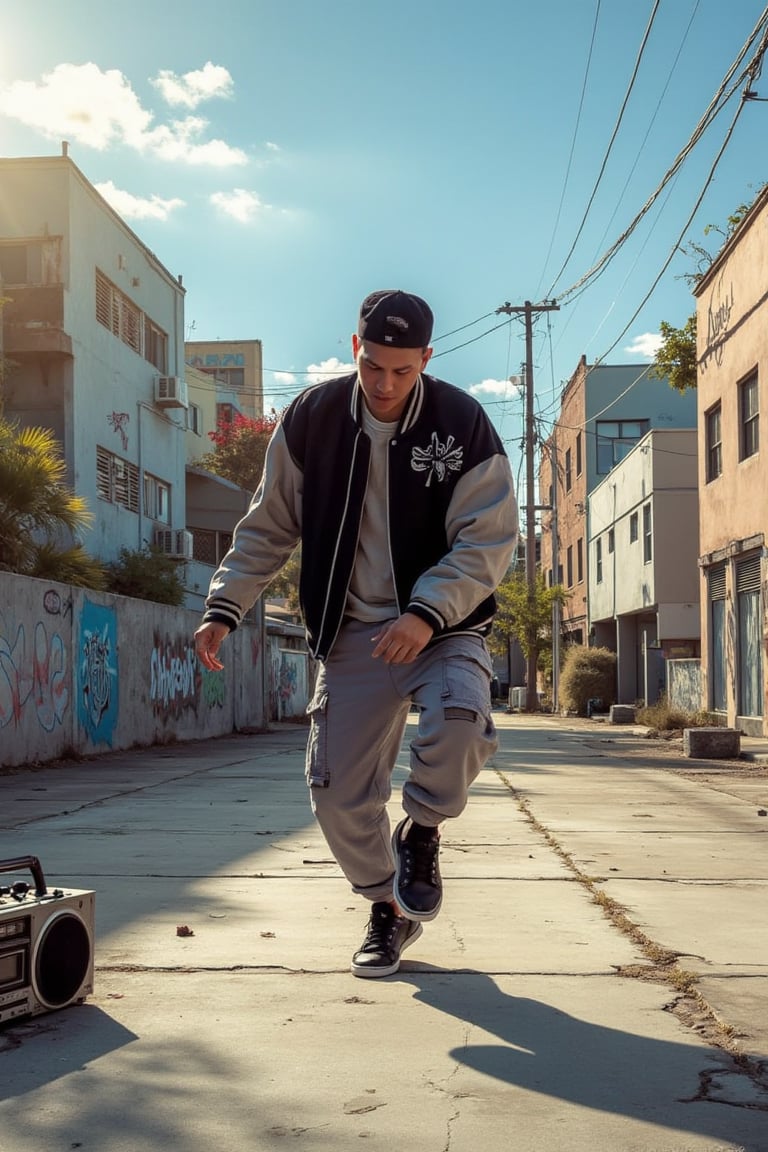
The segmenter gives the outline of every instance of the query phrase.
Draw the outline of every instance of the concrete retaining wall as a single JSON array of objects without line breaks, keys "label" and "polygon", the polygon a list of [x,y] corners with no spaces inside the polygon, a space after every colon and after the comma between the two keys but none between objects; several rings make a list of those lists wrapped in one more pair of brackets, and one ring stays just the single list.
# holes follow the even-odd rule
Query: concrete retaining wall
[{"label": "concrete retaining wall", "polygon": [[262,623],[242,625],[225,643],[222,672],[209,673],[197,662],[192,637],[200,616],[195,612],[0,572],[0,764],[4,767],[48,761],[72,753],[84,755],[177,740],[204,739],[247,728],[264,728],[267,716]]},{"label": "concrete retaining wall", "polygon": [[667,677],[667,697],[669,705],[673,708],[695,713],[700,711],[702,706],[702,688],[701,665],[700,659],[677,659],[666,661]]}]

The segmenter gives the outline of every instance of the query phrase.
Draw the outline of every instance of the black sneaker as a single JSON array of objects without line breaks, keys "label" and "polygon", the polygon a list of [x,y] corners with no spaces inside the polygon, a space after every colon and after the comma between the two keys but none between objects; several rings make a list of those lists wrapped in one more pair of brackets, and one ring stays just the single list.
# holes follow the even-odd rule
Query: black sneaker
[{"label": "black sneaker", "polygon": [[420,924],[396,915],[391,904],[384,902],[377,902],[372,905],[366,936],[359,950],[354,954],[351,965],[351,971],[355,976],[367,978],[376,978],[388,976],[397,972],[400,966],[401,953],[420,936],[423,930]]},{"label": "black sneaker", "polygon": [[[429,921],[437,916],[442,902],[442,885],[439,867],[439,835],[437,829],[418,825],[406,817],[396,828],[392,840],[395,863],[394,898],[406,917],[415,921]],[[411,825],[403,837],[406,825]]]}]

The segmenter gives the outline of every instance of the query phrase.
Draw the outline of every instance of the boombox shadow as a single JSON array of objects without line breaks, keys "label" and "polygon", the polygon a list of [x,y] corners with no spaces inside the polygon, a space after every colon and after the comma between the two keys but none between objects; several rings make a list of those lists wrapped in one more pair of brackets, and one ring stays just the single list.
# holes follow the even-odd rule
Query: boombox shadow
[{"label": "boombox shadow", "polygon": [[[137,1040],[138,1036],[96,1005],[86,1002],[38,1016],[22,1018],[0,1025],[0,1102],[23,1097],[38,1089],[49,1086],[73,1073],[84,1069],[100,1059]],[[13,1053],[12,1075],[3,1075],[3,1058]]]}]

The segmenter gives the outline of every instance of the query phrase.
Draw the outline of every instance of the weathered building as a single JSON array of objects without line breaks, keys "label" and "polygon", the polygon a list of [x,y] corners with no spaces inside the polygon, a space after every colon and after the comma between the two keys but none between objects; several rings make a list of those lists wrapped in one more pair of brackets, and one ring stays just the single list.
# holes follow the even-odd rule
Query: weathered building
[{"label": "weathered building", "polygon": [[748,734],[768,734],[767,708],[766,539],[768,532],[768,465],[760,414],[768,410],[768,190],[766,186],[696,287],[699,437],[701,612],[703,706],[720,714],[727,722]]}]

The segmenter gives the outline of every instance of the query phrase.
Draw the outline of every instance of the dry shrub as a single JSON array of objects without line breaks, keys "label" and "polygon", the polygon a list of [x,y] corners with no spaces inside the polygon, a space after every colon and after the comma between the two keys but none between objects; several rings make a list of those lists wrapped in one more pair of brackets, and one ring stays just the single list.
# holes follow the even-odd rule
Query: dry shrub
[{"label": "dry shrub", "polygon": [[587,713],[587,704],[590,699],[601,699],[606,710],[615,700],[616,666],[616,653],[606,648],[573,646],[567,650],[561,672],[559,688],[561,706],[582,715]]}]

